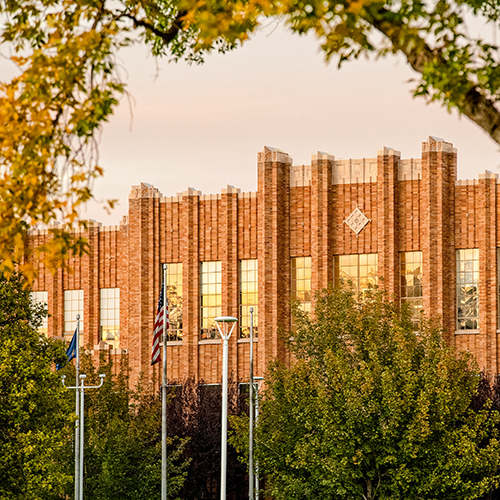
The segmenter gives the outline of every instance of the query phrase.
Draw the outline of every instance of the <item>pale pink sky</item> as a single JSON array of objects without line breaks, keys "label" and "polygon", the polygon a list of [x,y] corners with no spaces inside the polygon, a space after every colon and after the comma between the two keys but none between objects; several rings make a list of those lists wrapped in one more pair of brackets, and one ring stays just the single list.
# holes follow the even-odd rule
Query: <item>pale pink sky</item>
[{"label": "pale pink sky", "polygon": [[101,143],[101,163],[106,175],[94,185],[97,199],[118,198],[121,202],[110,217],[98,204],[91,204],[82,215],[109,224],[117,224],[127,211],[129,187],[143,181],[152,184],[168,197],[192,187],[206,194],[218,193],[229,184],[247,191],[256,191],[256,155],[265,145],[279,148],[290,154],[296,164],[310,164],[310,157],[319,150],[344,158],[375,157],[378,149],[386,145],[401,151],[403,158],[420,157],[421,142],[431,135],[441,137],[458,147],[458,178],[475,178],[486,169],[500,173],[499,147],[475,125],[435,103],[427,105],[422,98],[414,99],[411,94],[413,73],[401,58],[392,57],[377,61],[363,60],[347,63],[339,71],[334,60],[327,66],[314,38],[288,34],[283,28],[270,25],[241,48],[228,54],[209,56],[203,66],[189,66],[184,63],[174,64],[148,56],[147,49],[140,46],[122,53],[123,74],[133,101],[131,106],[125,97],[114,116],[104,128]]}]

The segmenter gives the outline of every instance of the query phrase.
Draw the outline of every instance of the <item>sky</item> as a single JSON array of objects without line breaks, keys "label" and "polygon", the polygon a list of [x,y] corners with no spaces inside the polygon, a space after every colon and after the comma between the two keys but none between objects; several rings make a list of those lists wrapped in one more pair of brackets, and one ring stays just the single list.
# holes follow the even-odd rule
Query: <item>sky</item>
[{"label": "sky", "polygon": [[[335,59],[327,64],[315,38],[290,34],[281,25],[269,24],[240,48],[227,54],[214,54],[207,57],[203,65],[191,65],[153,58],[141,44],[120,53],[120,72],[129,92],[123,98],[115,114],[103,128],[100,143],[100,163],[106,174],[93,185],[96,199],[83,210],[82,217],[117,225],[128,208],[128,195],[132,186],[144,182],[154,185],[165,196],[173,196],[191,187],[208,194],[218,193],[229,184],[247,192],[257,190],[257,153],[267,146],[279,148],[291,156],[295,165],[310,164],[311,155],[321,150],[339,158],[376,157],[377,150],[385,146],[401,151],[403,158],[420,158],[421,143],[431,135],[443,138],[458,148],[458,177],[462,179],[476,178],[486,170],[500,173],[500,148],[480,129],[465,117],[460,118],[456,112],[450,113],[438,103],[427,104],[423,98],[412,98],[413,80],[416,76],[401,57],[392,56],[377,60],[361,60],[345,63],[339,70]],[[118,204],[111,214],[106,213],[101,202],[106,199],[118,199]]]}]

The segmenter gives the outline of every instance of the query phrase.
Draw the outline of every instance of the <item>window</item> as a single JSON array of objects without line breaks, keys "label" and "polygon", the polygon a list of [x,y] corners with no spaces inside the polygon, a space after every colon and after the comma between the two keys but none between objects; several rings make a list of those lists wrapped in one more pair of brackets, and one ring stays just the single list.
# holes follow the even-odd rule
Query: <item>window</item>
[{"label": "window", "polygon": [[479,329],[479,292],[478,288],[479,278],[479,249],[465,249],[456,251],[456,259],[457,309],[457,330],[475,330]]},{"label": "window", "polygon": [[291,297],[300,301],[301,309],[307,312],[311,312],[311,257],[295,257],[291,259]]},{"label": "window", "polygon": [[201,307],[201,339],[211,339],[219,337],[218,330],[214,320],[221,315],[221,261],[201,262],[201,295],[200,299]]},{"label": "window", "polygon": [[100,290],[100,329],[101,339],[111,345],[113,349],[119,349],[120,327],[120,288],[105,288]]},{"label": "window", "polygon": [[410,305],[412,313],[412,322],[417,330],[420,323],[420,315],[423,305],[423,298],[422,279],[423,275],[422,266],[422,252],[418,251],[414,252],[400,252],[400,278],[401,282],[400,291],[400,296],[401,304],[406,303]]},{"label": "window", "polygon": [[[78,313],[80,316],[80,333],[84,332],[84,329],[83,300],[84,302],[83,290],[68,290],[64,292],[64,336],[72,336],[76,329],[77,320],[75,319]],[[80,345],[82,341],[82,337],[80,337]]]},{"label": "window", "polygon": [[[32,303],[36,305],[41,304],[47,309],[48,307],[48,291],[31,291],[31,297]],[[42,319],[42,323],[38,330],[40,334],[48,335],[48,319],[46,316]]]},{"label": "window", "polygon": [[182,309],[183,275],[182,263],[172,263],[167,265],[167,296],[169,311],[169,317],[170,325],[167,331],[167,339],[170,341],[182,340],[183,327],[182,318]]},{"label": "window", "polygon": [[250,259],[248,260],[241,260],[239,265],[240,299],[240,338],[250,338],[250,308],[253,307],[253,332],[254,338],[258,336],[258,259]]},{"label": "window", "polygon": [[366,290],[369,286],[377,284],[377,253],[371,254],[359,254],[335,256],[334,261],[334,266],[335,286],[340,287],[342,282],[346,283],[351,282],[356,293]]}]

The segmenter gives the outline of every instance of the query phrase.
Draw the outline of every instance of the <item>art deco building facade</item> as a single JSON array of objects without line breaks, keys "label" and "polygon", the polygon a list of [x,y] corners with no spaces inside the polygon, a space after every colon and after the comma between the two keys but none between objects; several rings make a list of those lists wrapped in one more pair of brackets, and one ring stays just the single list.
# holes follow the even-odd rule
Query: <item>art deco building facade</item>
[{"label": "art deco building facade", "polygon": [[[248,342],[249,308],[254,307],[256,331],[256,375],[263,375],[269,361],[277,357],[286,361],[289,355],[277,335],[277,325],[290,328],[290,297],[297,297],[306,309],[311,309],[311,293],[343,278],[350,278],[358,289],[384,276],[383,285],[400,300],[409,302],[415,310],[441,316],[447,341],[476,355],[480,367],[493,375],[499,373],[498,252],[500,245],[500,186],[497,175],[488,172],[471,181],[457,181],[457,153],[450,143],[430,136],[422,145],[421,159],[402,159],[399,152],[385,147],[373,158],[342,160],[321,152],[312,156],[311,166],[294,166],[286,153],[266,147],[258,156],[258,192],[244,193],[230,186],[215,195],[203,195],[192,188],[174,197],[166,197],[147,183],[131,188],[128,214],[119,226],[105,227],[93,222],[86,233],[89,243],[89,254],[72,261],[73,273],[60,271],[54,276],[41,267],[34,288],[34,299],[47,303],[50,315],[44,328],[49,336],[69,337],[74,331],[76,313],[82,316],[83,343],[97,353],[104,350],[117,358],[127,352],[135,379],[141,371],[150,379],[154,374],[150,361],[153,325],[162,277],[162,264],[168,263],[168,284],[172,324],[169,334],[167,365],[169,379],[180,379],[192,375],[211,383],[221,381],[222,348],[211,319],[221,314],[239,317],[238,331],[230,339],[229,369],[239,377],[248,377]],[[40,244],[48,235],[40,230],[31,234],[33,245]]]}]

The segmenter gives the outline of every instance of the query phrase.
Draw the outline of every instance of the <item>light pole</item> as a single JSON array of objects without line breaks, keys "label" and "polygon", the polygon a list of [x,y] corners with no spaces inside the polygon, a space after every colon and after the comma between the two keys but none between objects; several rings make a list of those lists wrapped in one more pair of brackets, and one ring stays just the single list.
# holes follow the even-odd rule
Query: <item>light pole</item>
[{"label": "light pole", "polygon": [[[252,377],[255,384],[254,388],[255,390],[255,422],[258,422],[259,406],[259,392],[260,384],[264,379],[264,377]],[[255,500],[259,500],[259,471],[258,462],[255,465]]]},{"label": "light pole", "polygon": [[223,342],[223,368],[222,407],[222,418],[221,441],[221,500],[225,500],[226,498],[227,449],[227,417],[228,381],[228,341],[233,331],[237,321],[237,318],[228,316],[214,318]]},{"label": "light pole", "polygon": [[249,377],[250,381],[249,388],[249,500],[254,500],[254,476],[253,453],[253,438],[254,416],[254,401],[253,392],[254,388],[253,386],[254,382],[253,371],[253,313],[254,309],[250,306],[250,349],[249,372]]},{"label": "light pole", "polygon": [[66,375],[62,375],[62,385],[68,389],[76,389],[77,393],[77,402],[78,400],[78,392],[80,392],[79,425],[79,455],[77,459],[76,471],[79,471],[75,479],[75,490],[78,494],[78,498],[75,500],[83,500],[83,487],[84,465],[84,390],[98,388],[103,385],[105,374],[100,374],[100,384],[95,386],[85,386],[86,375],[82,373],[79,377],[80,381],[77,380],[77,385],[73,387],[67,386],[65,384]]}]

